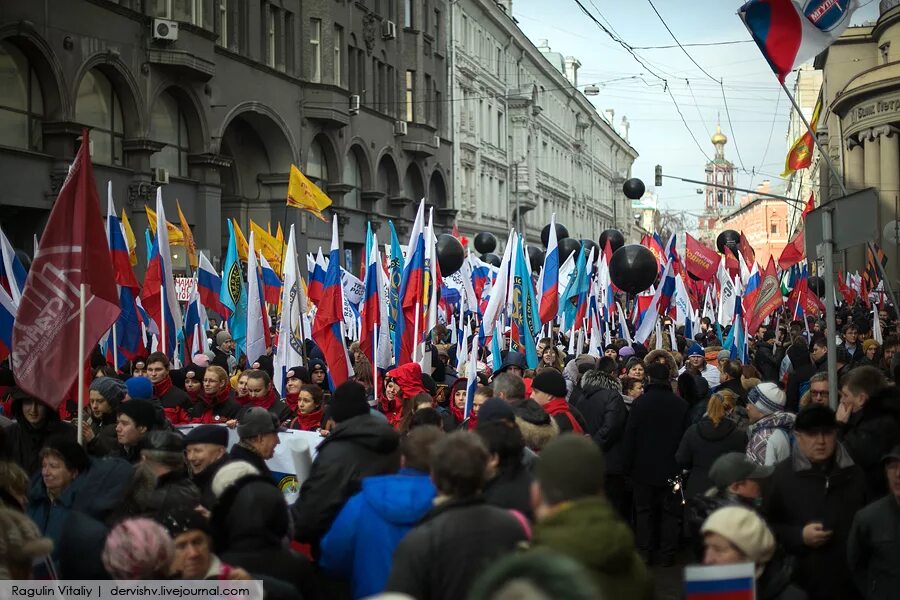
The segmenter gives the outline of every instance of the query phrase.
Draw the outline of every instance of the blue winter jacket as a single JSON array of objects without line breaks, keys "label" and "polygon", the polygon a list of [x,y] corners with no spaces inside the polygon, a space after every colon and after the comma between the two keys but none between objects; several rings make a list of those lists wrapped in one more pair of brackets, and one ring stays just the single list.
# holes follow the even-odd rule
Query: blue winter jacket
[{"label": "blue winter jacket", "polygon": [[391,568],[393,553],[402,538],[432,507],[436,491],[428,475],[413,469],[401,469],[396,475],[371,476],[362,480],[362,490],[351,498],[342,509],[327,534],[322,538],[319,565],[329,574],[352,582],[353,598],[361,598],[379,593],[384,590]]}]

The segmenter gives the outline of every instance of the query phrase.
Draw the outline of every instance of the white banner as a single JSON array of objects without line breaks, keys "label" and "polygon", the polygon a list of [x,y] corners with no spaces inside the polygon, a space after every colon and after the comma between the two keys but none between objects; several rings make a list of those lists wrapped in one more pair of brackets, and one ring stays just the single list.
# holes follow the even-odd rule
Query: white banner
[{"label": "white banner", "polygon": [[195,286],[194,278],[190,277],[175,277],[175,287],[176,299],[180,302],[189,302]]}]

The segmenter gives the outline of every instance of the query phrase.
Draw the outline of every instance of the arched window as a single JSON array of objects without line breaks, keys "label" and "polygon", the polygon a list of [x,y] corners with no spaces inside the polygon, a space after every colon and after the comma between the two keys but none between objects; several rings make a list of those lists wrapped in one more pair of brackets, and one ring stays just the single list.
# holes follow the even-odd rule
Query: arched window
[{"label": "arched window", "polygon": [[363,175],[355,151],[351,150],[347,156],[347,162],[344,168],[344,179],[343,183],[352,186],[351,190],[344,194],[343,201],[344,206],[352,208],[360,208],[360,196],[363,183]]},{"label": "arched window", "polygon": [[121,104],[108,78],[96,70],[92,70],[86,73],[79,86],[76,104],[76,120],[91,128],[92,160],[102,164],[122,165],[123,161],[124,124]]},{"label": "arched window", "polygon": [[170,174],[184,177],[188,175],[187,157],[189,150],[188,132],[186,120],[177,100],[170,93],[162,93],[154,105],[151,117],[151,138],[156,141],[165,143],[166,147],[151,156],[151,166],[166,168]]},{"label": "arched window", "polygon": [[307,163],[305,175],[316,183],[320,188],[329,181],[328,169],[323,148],[318,140],[314,140],[310,146],[307,158]]},{"label": "arched window", "polygon": [[26,57],[14,46],[7,42],[0,42],[0,145],[36,150],[42,150],[41,121],[43,113],[43,99],[40,86],[34,71],[30,66]]}]

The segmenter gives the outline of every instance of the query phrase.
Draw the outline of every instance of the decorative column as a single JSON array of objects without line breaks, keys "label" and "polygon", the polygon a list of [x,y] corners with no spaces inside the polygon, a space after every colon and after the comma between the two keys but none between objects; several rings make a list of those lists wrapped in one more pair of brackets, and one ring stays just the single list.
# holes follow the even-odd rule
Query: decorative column
[{"label": "decorative column", "polygon": [[880,141],[874,129],[859,133],[861,138],[864,142],[865,147],[864,160],[864,187],[879,187],[881,183]]},{"label": "decorative column", "polygon": [[858,137],[854,136],[847,139],[847,151],[845,155],[845,184],[849,192],[857,191],[864,188],[864,150],[862,142]]},{"label": "decorative column", "polygon": [[[881,180],[879,190],[878,227],[876,233],[876,239],[881,240],[880,245],[884,247],[890,247],[882,239],[883,228],[893,220],[900,218],[896,213],[897,199],[900,194],[900,136],[900,130],[890,125],[885,125],[874,130],[880,137],[880,162]],[[885,269],[889,280],[896,280],[900,271],[900,267],[895,260],[889,260]]]}]

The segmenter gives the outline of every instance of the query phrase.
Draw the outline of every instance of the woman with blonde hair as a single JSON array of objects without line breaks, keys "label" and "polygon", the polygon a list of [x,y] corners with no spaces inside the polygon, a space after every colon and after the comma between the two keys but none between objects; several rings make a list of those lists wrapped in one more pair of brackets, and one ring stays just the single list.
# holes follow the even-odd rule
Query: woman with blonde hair
[{"label": "woman with blonde hair", "polygon": [[703,493],[713,485],[708,473],[714,461],[723,454],[730,452],[745,452],[748,437],[729,416],[734,410],[737,402],[737,396],[729,390],[723,390],[713,394],[708,401],[706,413],[699,422],[689,427],[683,436],[676,455],[676,460],[680,467],[690,471],[685,487],[685,498]]}]

